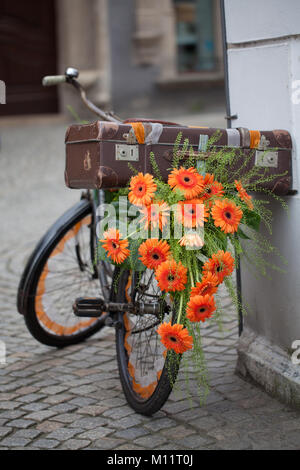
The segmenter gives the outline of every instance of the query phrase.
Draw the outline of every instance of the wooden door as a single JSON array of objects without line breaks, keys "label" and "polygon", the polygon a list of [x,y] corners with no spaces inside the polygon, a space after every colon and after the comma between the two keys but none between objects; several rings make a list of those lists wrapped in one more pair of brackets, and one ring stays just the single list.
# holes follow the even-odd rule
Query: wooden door
[{"label": "wooden door", "polygon": [[6,105],[0,105],[0,115],[19,114],[46,113],[57,112],[57,88],[43,88],[41,82],[43,75],[56,74],[56,48],[55,25],[55,0],[1,0],[0,5],[0,79],[6,83]]}]

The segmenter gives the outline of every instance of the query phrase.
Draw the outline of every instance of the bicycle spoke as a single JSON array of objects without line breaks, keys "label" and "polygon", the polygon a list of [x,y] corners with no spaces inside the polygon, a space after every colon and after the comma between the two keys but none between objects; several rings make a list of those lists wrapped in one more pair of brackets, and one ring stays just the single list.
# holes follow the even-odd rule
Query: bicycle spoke
[{"label": "bicycle spoke", "polygon": [[[127,348],[128,364],[128,368],[132,383],[132,387],[140,399],[147,399],[156,387],[165,361],[165,349],[160,341],[156,331],[160,321],[156,316],[149,314],[137,315],[125,313],[127,320],[126,323],[125,348]],[[164,297],[157,284],[153,271],[146,270],[133,288],[137,294],[137,300],[140,302],[157,302]],[[165,315],[164,320],[169,321],[172,316],[171,312]]]},{"label": "bicycle spoke", "polygon": [[36,291],[35,297],[37,316],[42,327],[48,331],[52,332],[63,331],[63,334],[73,334],[83,330],[98,320],[94,318],[81,319],[74,315],[72,308],[75,298],[82,296],[94,297],[98,297],[101,292],[99,280],[94,278],[94,271],[90,240],[90,229],[89,219],[85,218],[79,226],[70,229],[50,255],[42,273]]}]

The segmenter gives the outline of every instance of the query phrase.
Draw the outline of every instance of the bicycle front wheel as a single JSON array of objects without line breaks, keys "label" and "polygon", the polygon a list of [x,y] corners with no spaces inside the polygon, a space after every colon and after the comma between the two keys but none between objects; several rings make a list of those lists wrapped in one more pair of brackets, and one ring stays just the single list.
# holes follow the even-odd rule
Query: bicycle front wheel
[{"label": "bicycle front wheel", "polygon": [[[119,327],[116,331],[116,339],[117,357],[120,377],[124,393],[129,404],[136,412],[146,415],[152,415],[162,407],[171,393],[178,372],[180,359],[179,355],[174,356],[173,352],[168,352],[162,344],[156,331],[162,319],[152,314],[145,314],[139,315],[127,313],[118,313]],[[113,283],[118,285],[118,291],[114,296],[117,302],[130,302],[133,294],[138,302],[150,303],[158,301],[162,295],[154,276],[154,272],[147,269],[144,273],[123,272],[118,281]],[[163,321],[176,322],[176,312],[169,297],[167,302],[171,305],[170,313],[164,315]],[[120,275],[117,270],[116,276]]]},{"label": "bicycle front wheel", "polygon": [[[29,260],[19,287],[18,302],[19,311],[24,315],[26,324],[32,335],[41,343],[51,346],[62,347],[78,343],[89,337],[105,325],[102,318],[79,318],[74,315],[72,307],[76,297],[101,297],[102,291],[95,262],[95,234],[92,205],[88,201],[82,200],[57,221],[44,236]],[[111,282],[110,274],[107,270],[107,285]],[[101,266],[102,271],[105,271],[106,266]]]}]

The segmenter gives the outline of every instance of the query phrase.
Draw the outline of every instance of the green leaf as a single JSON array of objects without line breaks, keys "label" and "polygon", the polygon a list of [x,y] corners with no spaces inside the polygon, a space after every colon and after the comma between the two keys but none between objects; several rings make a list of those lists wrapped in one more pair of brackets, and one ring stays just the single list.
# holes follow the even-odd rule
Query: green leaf
[{"label": "green leaf", "polygon": [[216,238],[215,237],[215,242],[217,243],[221,250],[226,251],[227,249],[227,247],[228,239],[226,234],[219,230],[216,230],[214,234]]},{"label": "green leaf", "polygon": [[146,268],[144,264],[142,263],[140,259],[138,250],[143,240],[140,239],[136,240],[130,239],[129,241],[129,245],[130,255],[128,259],[128,260],[130,264],[130,269],[131,269],[135,271],[144,271]]},{"label": "green leaf", "polygon": [[259,214],[253,211],[246,209],[244,209],[243,216],[243,222],[248,226],[256,231],[259,231],[260,226],[261,218]]},{"label": "green leaf", "polygon": [[235,249],[235,253],[237,256],[243,253],[244,252],[242,247],[238,239],[235,239],[234,247]]},{"label": "green leaf", "polygon": [[242,239],[252,240],[251,239],[251,238],[246,235],[240,227],[239,227],[237,232],[237,236]]},{"label": "green leaf", "polygon": [[202,252],[197,252],[196,257],[203,263],[205,263],[208,259],[207,255],[206,257]]},{"label": "green leaf", "polygon": [[103,260],[111,262],[111,259],[107,256],[107,252],[106,251],[103,247],[101,242],[99,240],[97,247],[97,255],[99,262],[100,260],[105,261]]}]

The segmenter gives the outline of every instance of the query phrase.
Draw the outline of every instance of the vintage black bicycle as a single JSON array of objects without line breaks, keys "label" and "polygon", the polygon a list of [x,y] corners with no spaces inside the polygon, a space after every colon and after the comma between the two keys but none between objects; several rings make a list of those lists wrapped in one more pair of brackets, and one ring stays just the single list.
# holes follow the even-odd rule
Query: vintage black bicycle
[{"label": "vintage black bicycle", "polygon": [[[105,202],[108,195],[105,190],[83,191],[80,201],[61,216],[46,233],[39,242],[28,260],[19,284],[17,304],[18,310],[24,317],[26,325],[32,335],[43,344],[55,347],[64,347],[84,341],[105,326],[116,327],[116,340],[117,358],[122,386],[128,402],[137,412],[147,415],[155,413],[167,400],[178,372],[179,364],[171,360],[169,355],[159,340],[156,330],[161,321],[176,321],[176,311],[171,298],[163,297],[154,277],[153,271],[148,270],[141,272],[125,271],[121,272],[107,261],[98,259],[96,227],[101,217],[101,207]],[[43,81],[44,87],[66,83],[74,87],[79,93],[84,103],[99,119],[119,123],[123,122],[116,115],[104,112],[87,99],[85,91],[78,81],[78,71],[73,68],[67,68],[65,75],[45,77]]]}]

